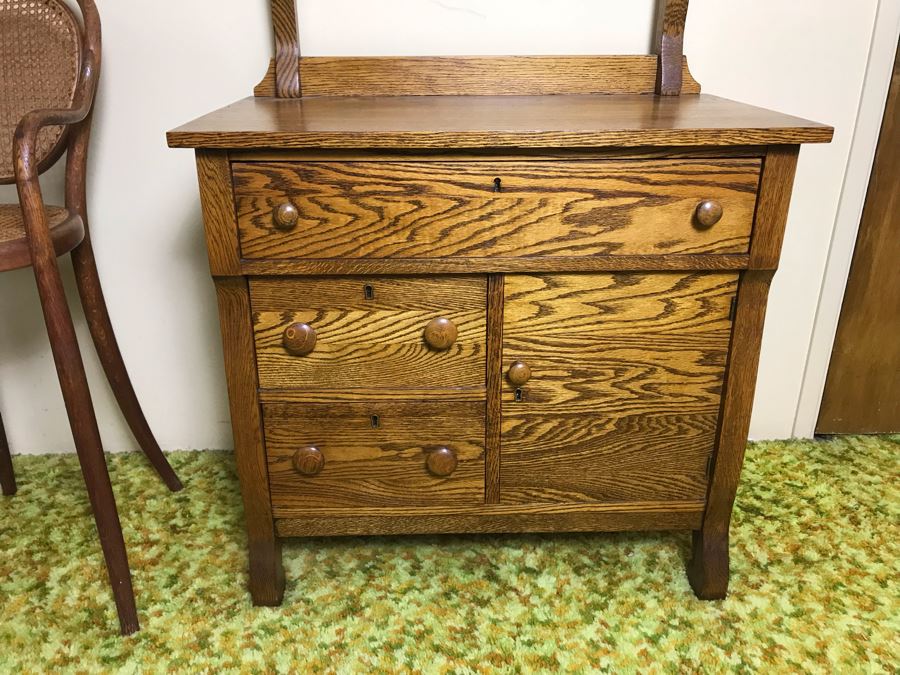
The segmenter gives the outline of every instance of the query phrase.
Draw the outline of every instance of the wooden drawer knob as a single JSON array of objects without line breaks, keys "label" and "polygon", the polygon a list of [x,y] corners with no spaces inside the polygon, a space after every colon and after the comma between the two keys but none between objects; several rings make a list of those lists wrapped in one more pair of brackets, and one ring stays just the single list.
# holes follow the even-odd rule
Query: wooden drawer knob
[{"label": "wooden drawer knob", "polygon": [[283,231],[289,231],[295,228],[299,220],[299,212],[297,208],[294,204],[287,202],[277,207],[274,212],[273,217],[274,224],[277,229]]},{"label": "wooden drawer knob", "polygon": [[458,463],[457,457],[454,451],[446,447],[441,447],[427,451],[426,462],[426,467],[431,474],[438,477],[446,477],[452,474],[457,467]]},{"label": "wooden drawer knob", "polygon": [[296,323],[287,327],[283,334],[283,345],[286,351],[294,356],[304,356],[309,354],[314,351],[317,339],[317,333],[312,327],[304,323]]},{"label": "wooden drawer knob", "polygon": [[513,385],[517,387],[522,386],[530,380],[532,374],[529,366],[525,363],[521,361],[512,362],[507,374],[508,381]]},{"label": "wooden drawer knob", "polygon": [[445,318],[441,317],[430,321],[424,330],[424,338],[427,344],[433,349],[440,351],[444,351],[450,348],[455,342],[458,336],[458,331],[453,322]]},{"label": "wooden drawer knob", "polygon": [[314,447],[306,447],[298,450],[294,453],[292,461],[295,469],[298,473],[307,476],[314,476],[320,473],[324,467],[325,459],[321,451]]},{"label": "wooden drawer knob", "polygon": [[717,224],[722,219],[724,211],[722,204],[715,200],[705,200],[698,205],[695,216],[698,226],[704,229],[710,228]]}]

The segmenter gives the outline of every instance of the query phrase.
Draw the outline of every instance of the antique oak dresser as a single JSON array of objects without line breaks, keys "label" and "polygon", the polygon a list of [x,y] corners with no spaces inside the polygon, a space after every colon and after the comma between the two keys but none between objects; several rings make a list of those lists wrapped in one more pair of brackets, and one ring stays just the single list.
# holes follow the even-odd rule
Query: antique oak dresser
[{"label": "antique oak dresser", "polygon": [[777,268],[800,144],[830,141],[832,128],[700,93],[681,52],[688,0],[660,0],[658,53],[651,56],[300,58],[295,0],[272,0],[277,55],[253,96],[168,133],[171,147],[195,148],[209,260],[217,291],[236,455],[249,535],[251,593],[257,605],[279,604],[285,588],[279,540],[286,537],[379,534],[652,530],[693,530],[689,580],[699,598],[723,598],[727,591],[729,523],[745,449],[769,284]]}]

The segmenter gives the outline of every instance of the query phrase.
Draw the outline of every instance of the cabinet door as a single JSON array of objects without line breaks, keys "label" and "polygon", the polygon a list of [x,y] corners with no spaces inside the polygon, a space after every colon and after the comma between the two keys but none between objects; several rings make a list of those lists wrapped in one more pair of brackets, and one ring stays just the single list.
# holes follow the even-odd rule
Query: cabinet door
[{"label": "cabinet door", "polygon": [[708,459],[714,447],[731,329],[730,308],[737,291],[738,275],[734,273],[652,273],[520,275],[506,277],[503,344],[504,379],[502,385],[501,502],[508,503],[685,500],[705,500]]}]

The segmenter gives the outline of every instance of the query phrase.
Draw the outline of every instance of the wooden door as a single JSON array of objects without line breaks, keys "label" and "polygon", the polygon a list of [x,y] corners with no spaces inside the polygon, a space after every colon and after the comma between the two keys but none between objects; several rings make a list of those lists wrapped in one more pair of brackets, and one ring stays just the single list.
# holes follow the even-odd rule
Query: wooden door
[{"label": "wooden door", "polygon": [[[517,362],[523,363],[503,380],[500,499],[502,503],[534,503],[633,502],[706,499],[708,459],[714,448],[731,327],[730,310],[739,283],[737,273],[656,273],[513,275],[506,277],[502,361],[507,372]],[[530,378],[521,383],[523,370],[530,370]]]},{"label": "wooden door", "polygon": [[900,51],[898,51],[890,92],[838,328],[816,430],[818,434],[883,433],[900,431]]}]

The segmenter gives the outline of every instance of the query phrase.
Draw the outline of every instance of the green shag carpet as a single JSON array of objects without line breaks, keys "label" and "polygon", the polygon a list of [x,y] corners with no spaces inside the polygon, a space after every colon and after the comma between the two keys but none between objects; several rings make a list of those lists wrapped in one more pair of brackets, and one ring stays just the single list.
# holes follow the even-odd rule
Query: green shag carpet
[{"label": "green shag carpet", "polygon": [[240,498],[232,455],[223,452],[173,453],[171,460],[187,488],[176,496],[167,492],[140,455],[113,455],[109,461],[125,530],[143,631],[121,639],[106,575],[75,456],[15,457],[21,490],[15,498],[0,498],[0,672],[438,672],[808,672],[837,673],[900,672],[900,605],[898,577],[900,494],[898,487],[899,437],[752,444],[733,518],[731,595],[724,602],[700,602],[692,596],[684,571],[689,533],[540,536],[481,536],[292,540],[283,550],[288,584],[282,608],[252,608],[246,586],[247,564]]}]

